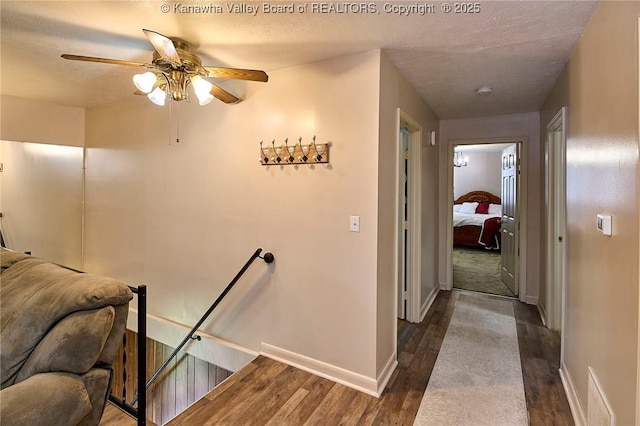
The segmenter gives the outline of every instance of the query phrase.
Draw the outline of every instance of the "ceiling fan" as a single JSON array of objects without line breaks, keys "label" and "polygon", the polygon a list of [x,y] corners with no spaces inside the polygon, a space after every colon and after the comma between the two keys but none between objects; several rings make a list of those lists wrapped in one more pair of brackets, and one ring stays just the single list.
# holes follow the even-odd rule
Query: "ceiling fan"
[{"label": "ceiling fan", "polygon": [[134,84],[138,90],[133,93],[146,96],[157,105],[163,106],[168,96],[175,101],[189,100],[187,89],[191,83],[200,105],[205,105],[212,101],[214,97],[226,103],[231,104],[239,102],[239,98],[205,79],[207,77],[268,82],[268,76],[264,71],[244,69],[203,66],[199,57],[191,52],[189,45],[184,41],[174,38],[170,38],[151,30],[143,29],[144,33],[155,49],[151,63],[142,63],[122,60],[65,54],[60,55],[63,59],[148,68],[149,71],[134,75],[133,80]]}]

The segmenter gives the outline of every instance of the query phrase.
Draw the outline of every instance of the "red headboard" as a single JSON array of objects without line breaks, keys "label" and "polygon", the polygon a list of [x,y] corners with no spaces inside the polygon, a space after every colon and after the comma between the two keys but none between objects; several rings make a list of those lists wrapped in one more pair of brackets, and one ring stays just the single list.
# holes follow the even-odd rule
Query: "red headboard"
[{"label": "red headboard", "polygon": [[464,202],[487,202],[491,204],[501,204],[501,198],[485,191],[472,191],[468,193],[461,196],[455,200],[454,204],[461,204]]}]

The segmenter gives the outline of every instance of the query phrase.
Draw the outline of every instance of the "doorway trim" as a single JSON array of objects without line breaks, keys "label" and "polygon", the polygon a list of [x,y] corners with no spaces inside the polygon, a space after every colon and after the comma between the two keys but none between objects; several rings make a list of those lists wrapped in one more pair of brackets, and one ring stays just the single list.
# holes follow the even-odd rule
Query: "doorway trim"
[{"label": "doorway trim", "polygon": [[406,128],[409,134],[408,171],[408,212],[407,259],[407,308],[405,314],[405,320],[414,323],[420,322],[421,279],[422,271],[421,265],[422,251],[421,245],[422,189],[421,179],[422,173],[422,128],[420,124],[399,108],[397,108],[396,151],[398,155],[396,170],[396,188],[397,192],[396,199],[397,204],[396,213],[396,297],[395,306],[397,319],[398,301],[402,275],[402,238],[404,221],[401,215],[403,199],[400,189],[400,176],[403,172],[403,159],[400,153],[401,142],[400,137],[400,128]]},{"label": "doorway trim", "polygon": [[520,177],[517,192],[517,207],[519,216],[520,230],[518,264],[519,268],[518,275],[518,297],[520,301],[527,303],[536,303],[538,300],[527,300],[526,289],[526,280],[527,272],[526,268],[527,248],[527,165],[528,138],[524,136],[514,137],[471,139],[449,140],[447,147],[447,187],[446,240],[446,265],[445,290],[453,290],[453,265],[452,261],[453,251],[453,220],[452,216],[453,206],[453,162],[455,146],[464,145],[497,144],[511,143],[519,145],[520,163]]},{"label": "doorway trim", "polygon": [[[637,370],[636,401],[636,423],[640,422],[640,349],[637,355],[638,359],[637,364],[638,366]],[[638,36],[638,43],[636,47],[638,51],[638,67],[640,67],[640,15],[638,18],[638,25],[636,33]],[[640,115],[640,68],[636,68],[637,72],[638,94],[638,112]],[[640,342],[640,311],[639,309],[638,320],[638,338]],[[640,119],[638,125],[638,135],[640,135]],[[640,185],[640,177],[638,182]],[[640,294],[639,296],[639,304],[640,302]],[[640,232],[639,235],[640,238]]]},{"label": "doorway trim", "polygon": [[[559,264],[566,265],[566,198],[565,191],[566,161],[565,157],[566,143],[566,107],[562,107],[546,126],[546,167],[545,179],[546,225],[546,302],[543,307],[546,326],[553,330],[564,330],[565,274],[564,269],[558,278],[556,268]],[[558,223],[563,231],[562,250],[557,251],[556,240],[558,236],[556,230]],[[562,205],[557,204],[558,191],[560,191]],[[559,132],[560,140],[557,140],[555,135]],[[562,218],[557,216],[559,212],[563,212]],[[561,357],[564,351],[561,347]]]}]

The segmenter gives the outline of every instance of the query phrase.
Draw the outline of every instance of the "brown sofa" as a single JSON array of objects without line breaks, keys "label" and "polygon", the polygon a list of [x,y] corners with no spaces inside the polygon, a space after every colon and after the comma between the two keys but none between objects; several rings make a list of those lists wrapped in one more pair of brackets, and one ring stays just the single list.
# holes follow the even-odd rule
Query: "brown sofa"
[{"label": "brown sofa", "polygon": [[111,367],[125,330],[129,301],[134,297],[127,286],[115,280],[91,274],[72,271],[35,257],[0,249],[1,270],[0,275],[0,377],[1,381],[0,402],[0,422],[3,426],[22,425],[98,425],[108,396],[113,373]]}]

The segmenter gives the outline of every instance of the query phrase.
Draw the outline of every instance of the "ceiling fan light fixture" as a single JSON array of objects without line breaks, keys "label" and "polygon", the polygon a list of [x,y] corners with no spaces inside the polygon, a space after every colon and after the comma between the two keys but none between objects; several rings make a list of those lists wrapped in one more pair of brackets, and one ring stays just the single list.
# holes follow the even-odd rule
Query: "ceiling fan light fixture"
[{"label": "ceiling fan light fixture", "polygon": [[196,54],[191,52],[189,44],[179,39],[167,37],[154,31],[143,29],[143,32],[154,49],[152,63],[143,63],[125,60],[68,54],[61,54],[62,59],[69,60],[119,65],[141,68],[147,71],[133,76],[133,82],[136,88],[135,95],[147,95],[149,99],[158,105],[164,105],[168,99],[179,102],[191,100],[187,89],[192,82],[200,105],[205,105],[211,102],[214,97],[227,104],[238,103],[241,99],[221,88],[206,81],[203,77],[207,77],[264,82],[268,82],[268,76],[264,71],[248,69],[203,66],[200,58]]},{"label": "ceiling fan light fixture", "polygon": [[146,73],[137,74],[133,76],[133,82],[137,89],[144,93],[151,93],[155,84],[157,80],[156,74],[150,71],[144,72]]},{"label": "ceiling fan light fixture", "polygon": [[199,103],[199,105],[202,106],[209,104],[214,98],[214,96],[210,94],[208,94],[204,96],[200,96],[197,94],[195,95],[197,96]]},{"label": "ceiling fan light fixture", "polygon": [[190,79],[194,89],[195,94],[198,99],[201,106],[210,103],[214,98],[212,94],[210,93],[213,87],[213,84],[198,75],[195,75]]},{"label": "ceiling fan light fixture", "polygon": [[152,92],[147,95],[148,98],[155,104],[160,106],[164,106],[165,104],[167,95],[165,91],[159,87],[156,87]]}]

